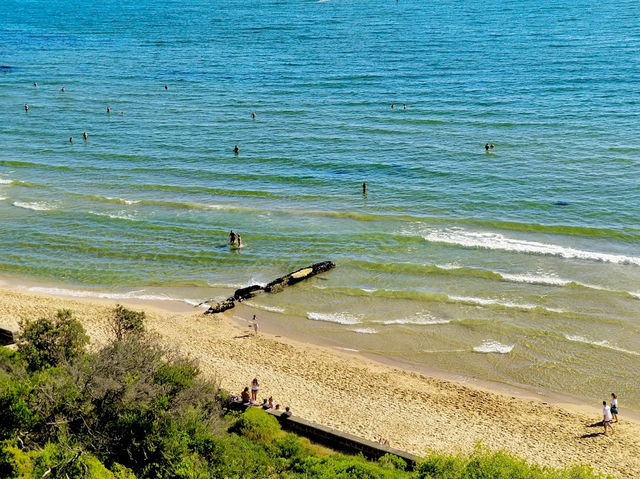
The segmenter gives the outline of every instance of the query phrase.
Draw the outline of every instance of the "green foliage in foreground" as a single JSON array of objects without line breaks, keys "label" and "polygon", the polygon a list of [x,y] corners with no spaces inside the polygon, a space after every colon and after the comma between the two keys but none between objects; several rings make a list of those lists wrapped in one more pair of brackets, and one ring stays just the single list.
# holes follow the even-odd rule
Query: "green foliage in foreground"
[{"label": "green foliage in foreground", "polygon": [[200,378],[197,364],[166,349],[144,334],[143,315],[118,306],[112,318],[115,341],[91,355],[82,349],[88,340],[82,326],[63,310],[55,318],[23,323],[18,352],[0,347],[0,477],[10,479],[48,478],[53,479],[95,478],[101,479],[326,478],[394,479],[399,478],[486,479],[589,479],[599,477],[586,467],[557,470],[532,466],[514,456],[479,448],[470,456],[431,455],[413,471],[406,471],[405,461],[389,454],[374,463],[359,457],[332,454],[295,435],[283,433],[276,419],[255,407],[233,418],[223,415],[224,393],[213,384]]}]

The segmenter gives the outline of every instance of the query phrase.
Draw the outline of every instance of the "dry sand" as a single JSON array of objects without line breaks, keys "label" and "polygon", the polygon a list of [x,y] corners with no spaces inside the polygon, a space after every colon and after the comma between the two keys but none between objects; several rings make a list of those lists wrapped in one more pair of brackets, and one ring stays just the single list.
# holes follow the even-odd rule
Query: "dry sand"
[{"label": "dry sand", "polygon": [[[180,312],[163,310],[153,305],[133,304],[133,308],[147,311],[149,329],[158,333],[163,341],[198,360],[204,374],[217,379],[224,388],[237,394],[256,376],[260,381],[259,399],[272,395],[277,403],[290,406],[295,415],[372,440],[382,437],[390,441],[391,446],[422,456],[432,449],[439,452],[470,452],[478,441],[492,449],[505,449],[538,464],[559,467],[581,462],[590,464],[597,470],[625,478],[640,477],[640,423],[625,417],[622,407],[621,423],[617,425],[613,436],[604,437],[600,426],[594,426],[601,418],[600,408],[545,402],[535,399],[507,394],[453,381],[430,377],[373,361],[356,354],[346,353],[261,333],[256,339],[247,328],[231,320],[231,315],[206,316],[199,312]],[[0,324],[15,324],[20,318],[34,318],[54,313],[58,308],[69,308],[82,321],[95,346],[103,343],[108,336],[103,319],[116,302],[109,301],[67,299],[0,288]]]}]

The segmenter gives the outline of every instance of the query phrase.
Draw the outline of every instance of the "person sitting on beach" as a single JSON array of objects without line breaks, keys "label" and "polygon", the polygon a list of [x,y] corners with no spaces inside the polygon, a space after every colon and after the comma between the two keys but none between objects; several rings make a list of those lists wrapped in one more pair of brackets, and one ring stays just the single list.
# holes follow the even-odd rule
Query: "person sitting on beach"
[{"label": "person sitting on beach", "polygon": [[241,394],[241,399],[244,404],[249,404],[251,401],[251,395],[249,391],[249,386],[245,387]]},{"label": "person sitting on beach", "polygon": [[618,403],[617,396],[615,393],[611,393],[611,395],[610,410],[613,418],[613,422],[618,423],[618,417],[617,419],[618,409]]},{"label": "person sitting on beach", "polygon": [[259,383],[257,378],[254,378],[251,383],[251,398],[253,402],[257,401],[257,395],[259,388]]},{"label": "person sitting on beach", "polygon": [[236,243],[237,237],[237,235],[232,229],[229,234],[229,237],[230,245],[234,245]]},{"label": "person sitting on beach", "polygon": [[277,411],[280,411],[280,404],[276,404],[274,409]]},{"label": "person sitting on beach", "polygon": [[268,407],[269,409],[273,409],[274,407],[273,399],[271,395],[268,400]]},{"label": "person sitting on beach", "polygon": [[607,428],[610,428],[612,435],[614,432],[612,424],[612,417],[610,408],[607,404],[606,401],[603,401],[603,419],[602,423],[604,428],[604,434],[606,437],[607,433]]},{"label": "person sitting on beach", "polygon": [[261,404],[262,409],[266,410],[269,409],[268,401],[265,397],[263,400],[262,406]]},{"label": "person sitting on beach", "polygon": [[281,416],[287,417],[287,418],[292,416],[292,413],[289,406],[285,407],[285,412],[282,413]]}]

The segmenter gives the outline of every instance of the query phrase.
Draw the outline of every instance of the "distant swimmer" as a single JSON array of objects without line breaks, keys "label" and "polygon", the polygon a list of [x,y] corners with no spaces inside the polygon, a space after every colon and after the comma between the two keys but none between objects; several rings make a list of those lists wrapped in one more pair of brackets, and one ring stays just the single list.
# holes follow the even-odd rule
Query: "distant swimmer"
[{"label": "distant swimmer", "polygon": [[236,144],[233,151],[234,151],[234,154],[238,155],[239,153],[239,148]]},{"label": "distant swimmer", "polygon": [[60,91],[63,92],[67,91],[65,90],[67,89],[63,86],[64,87],[61,87]]},{"label": "distant swimmer", "polygon": [[395,104],[391,104],[391,109],[395,109]]},{"label": "distant swimmer", "polygon": [[121,110],[120,115],[123,116],[125,115],[123,110],[122,112]]},{"label": "distant swimmer", "polygon": [[256,119],[257,116],[255,112],[252,112],[251,115],[252,119]]},{"label": "distant swimmer", "polygon": [[69,140],[70,143],[73,143],[73,137],[70,137]]},{"label": "distant swimmer", "polygon": [[403,104],[403,109],[406,110],[407,108],[406,104]]},{"label": "distant swimmer", "polygon": [[367,194],[367,186],[366,182],[363,182],[362,185],[362,194],[365,195]]},{"label": "distant swimmer", "polygon": [[111,113],[111,109],[110,106],[107,106],[106,110],[107,114],[110,114]]},{"label": "distant swimmer", "polygon": [[25,103],[24,108],[27,113],[29,110],[29,105]]},{"label": "distant swimmer", "polygon": [[83,138],[85,141],[88,140],[88,135],[86,131],[84,132],[83,133]]},{"label": "distant swimmer", "polygon": [[237,235],[232,229],[229,234],[229,237],[230,245],[234,245],[236,243],[237,237]]},{"label": "distant swimmer", "polygon": [[496,145],[487,143],[485,145],[485,151],[488,152],[489,152],[490,149],[494,149]]},{"label": "distant swimmer", "polygon": [[33,85],[34,87],[38,87],[38,86],[37,82],[34,82]]},{"label": "distant swimmer", "polygon": [[168,90],[168,85],[165,84],[164,87],[165,90]]}]

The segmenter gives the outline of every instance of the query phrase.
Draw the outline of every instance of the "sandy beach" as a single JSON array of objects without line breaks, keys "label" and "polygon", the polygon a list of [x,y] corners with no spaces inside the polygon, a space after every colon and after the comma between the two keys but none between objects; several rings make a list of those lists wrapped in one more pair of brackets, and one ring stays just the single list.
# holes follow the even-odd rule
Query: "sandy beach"
[{"label": "sandy beach", "polygon": [[[640,423],[625,416],[624,406],[613,436],[605,437],[599,424],[601,413],[597,403],[590,406],[550,402],[460,382],[431,377],[374,361],[360,355],[313,345],[262,332],[255,338],[243,323],[253,311],[245,307],[215,316],[205,316],[202,311],[166,305],[120,302],[130,307],[147,312],[147,328],[157,333],[163,342],[198,360],[204,374],[215,379],[227,390],[238,394],[256,376],[260,381],[259,398],[273,396],[276,403],[290,406],[295,415],[372,440],[387,438],[392,446],[421,456],[432,450],[445,453],[470,452],[479,441],[491,449],[505,449],[538,464],[559,467],[579,462],[591,464],[594,469],[620,477],[640,477]],[[3,287],[0,291],[0,325],[16,326],[19,320],[49,315],[61,308],[71,309],[87,330],[93,345],[98,346],[109,337],[104,320],[115,301],[56,297]]]}]

